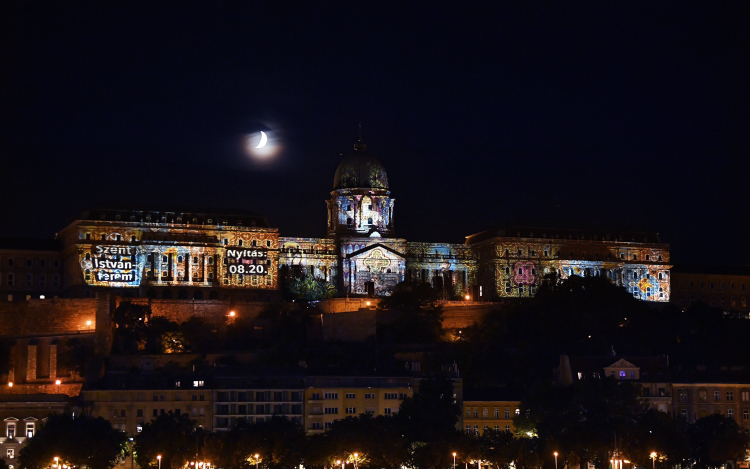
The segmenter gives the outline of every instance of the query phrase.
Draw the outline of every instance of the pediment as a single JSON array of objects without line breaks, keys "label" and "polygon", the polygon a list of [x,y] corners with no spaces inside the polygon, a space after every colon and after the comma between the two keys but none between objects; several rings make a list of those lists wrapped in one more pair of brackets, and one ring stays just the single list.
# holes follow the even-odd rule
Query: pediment
[{"label": "pediment", "polygon": [[635,365],[624,359],[619,359],[618,361],[606,367],[607,369],[611,368],[628,369],[632,368],[635,369],[639,369],[639,367]]},{"label": "pediment", "polygon": [[377,248],[381,248],[403,259],[405,258],[404,254],[397,251],[381,243],[375,243],[359,250],[355,251],[350,254],[347,254],[347,259],[358,257],[372,250]]}]

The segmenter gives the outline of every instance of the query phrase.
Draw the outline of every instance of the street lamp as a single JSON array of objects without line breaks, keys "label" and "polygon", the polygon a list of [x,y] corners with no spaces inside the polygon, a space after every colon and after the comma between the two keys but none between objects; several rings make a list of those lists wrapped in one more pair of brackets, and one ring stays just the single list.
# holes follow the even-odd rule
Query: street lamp
[{"label": "street lamp", "polygon": [[453,459],[453,469],[457,468],[456,467],[456,452],[454,452],[452,453]]},{"label": "street lamp", "polygon": [[59,456],[58,458],[57,456],[53,458],[55,462],[55,467],[59,467]]},{"label": "street lamp", "polygon": [[256,465],[256,469],[258,469],[259,458],[259,454],[256,453],[254,456]]},{"label": "street lamp", "polygon": [[655,469],[655,459],[657,455],[656,452],[651,452],[650,457],[652,460],[652,465],[653,469]]},{"label": "street lamp", "polygon": [[354,457],[354,469],[357,469],[358,453],[355,452],[353,455]]},{"label": "street lamp", "polygon": [[158,465],[158,469],[161,469],[161,461],[162,457],[161,455],[157,455]]},{"label": "street lamp", "polygon": [[558,452],[554,452],[555,462],[555,469],[558,469]]}]

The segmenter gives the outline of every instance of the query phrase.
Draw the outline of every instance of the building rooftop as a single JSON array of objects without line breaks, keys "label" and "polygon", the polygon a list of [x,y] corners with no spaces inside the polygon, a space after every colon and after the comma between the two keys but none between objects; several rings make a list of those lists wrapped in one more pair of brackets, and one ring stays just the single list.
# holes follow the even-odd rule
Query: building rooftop
[{"label": "building rooftop", "polygon": [[546,227],[532,227],[508,226],[506,227],[494,227],[466,237],[466,244],[473,244],[497,237],[512,238],[541,239],[555,241],[589,241],[656,244],[662,243],[658,233],[604,229],[583,230],[579,229],[566,229]]},{"label": "building rooftop", "polygon": [[668,357],[664,356],[648,356],[644,357],[634,356],[601,356],[597,357],[571,356],[570,361],[571,370],[575,376],[577,373],[581,373],[585,376],[590,376],[594,373],[598,373],[603,375],[604,368],[608,367],[616,363],[621,359],[630,363],[639,368],[640,377],[639,381],[665,382],[671,380]]},{"label": "building rooftop", "polygon": [[268,228],[268,223],[266,218],[253,212],[238,210],[228,211],[204,209],[183,209],[173,208],[171,209],[136,210],[124,209],[92,209],[81,212],[74,220],[108,221],[115,222],[158,223],[218,226],[222,225],[231,226],[256,227]]}]

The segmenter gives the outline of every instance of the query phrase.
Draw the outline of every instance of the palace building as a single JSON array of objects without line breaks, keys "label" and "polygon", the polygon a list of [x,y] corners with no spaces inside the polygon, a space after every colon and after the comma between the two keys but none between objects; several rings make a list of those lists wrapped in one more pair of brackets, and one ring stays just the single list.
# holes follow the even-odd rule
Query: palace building
[{"label": "palace building", "polygon": [[261,216],[251,213],[228,214],[221,211],[87,210],[59,232],[54,247],[0,242],[0,290],[8,300],[48,297],[93,297],[101,289],[126,297],[245,301],[266,301],[278,297],[283,278],[307,274],[333,283],[340,296],[388,296],[397,284],[404,281],[428,282],[447,299],[468,298],[479,301],[533,296],[542,276],[554,272],[564,278],[570,275],[601,275],[628,289],[637,298],[649,301],[670,301],[669,246],[661,242],[657,234],[605,231],[563,230],[547,228],[493,228],[467,237],[464,244],[411,242],[395,236],[395,203],[384,167],[359,141],[337,167],[327,207],[327,236],[320,238],[283,237]]}]

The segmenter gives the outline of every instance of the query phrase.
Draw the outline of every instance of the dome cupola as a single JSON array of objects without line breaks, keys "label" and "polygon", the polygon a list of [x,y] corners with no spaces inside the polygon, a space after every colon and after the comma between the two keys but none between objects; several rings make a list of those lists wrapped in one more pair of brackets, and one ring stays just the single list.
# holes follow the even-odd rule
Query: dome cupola
[{"label": "dome cupola", "polygon": [[354,145],[354,153],[345,157],[338,167],[335,174],[334,181],[334,190],[345,189],[356,189],[360,188],[365,189],[381,189],[388,190],[388,181],[386,171],[377,159],[366,152],[366,145],[360,141]]}]

